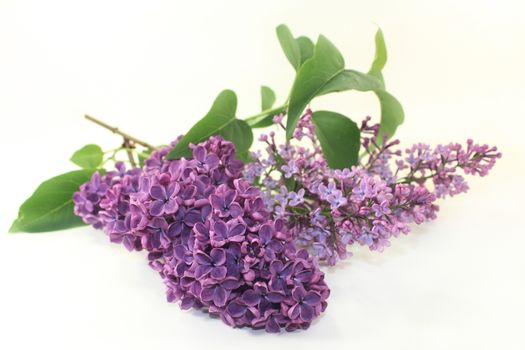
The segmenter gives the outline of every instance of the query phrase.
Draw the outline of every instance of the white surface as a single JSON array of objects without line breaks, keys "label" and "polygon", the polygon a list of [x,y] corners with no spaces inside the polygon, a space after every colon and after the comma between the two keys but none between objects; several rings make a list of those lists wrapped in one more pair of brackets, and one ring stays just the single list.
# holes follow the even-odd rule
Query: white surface
[{"label": "white surface", "polygon": [[[2,200],[0,204],[0,349],[86,349],[234,348],[264,349],[296,348],[373,349],[524,349],[523,324],[525,285],[525,242],[523,226],[524,122],[524,9],[521,1],[267,1],[256,3],[246,1],[134,2],[2,1],[0,5],[0,131]],[[415,228],[411,235],[395,240],[383,255],[360,250],[352,259],[326,272],[332,292],[327,311],[308,331],[277,335],[232,329],[197,312],[184,312],[165,302],[163,283],[145,263],[144,254],[129,254],[120,246],[109,244],[102,233],[88,228],[38,235],[6,234],[19,205],[42,180],[71,168],[67,160],[74,149],[93,141],[112,149],[120,140],[81,119],[84,113],[95,115],[155,143],[166,142],[188,129],[206,111],[216,94],[225,87],[238,92],[240,116],[259,111],[258,85],[272,85],[282,101],[294,75],[275,39],[274,26],[287,22],[296,35],[324,33],[342,50],[350,67],[366,71],[373,56],[373,36],[377,22],[384,30],[390,57],[384,73],[388,87],[401,101],[406,109],[406,123],[397,134],[405,145],[421,140],[433,143],[474,139],[499,146],[505,155],[488,178],[471,180],[471,193],[443,202],[438,221]],[[332,108],[359,120],[367,114],[378,115],[373,95],[347,93],[315,102],[312,107]]]}]

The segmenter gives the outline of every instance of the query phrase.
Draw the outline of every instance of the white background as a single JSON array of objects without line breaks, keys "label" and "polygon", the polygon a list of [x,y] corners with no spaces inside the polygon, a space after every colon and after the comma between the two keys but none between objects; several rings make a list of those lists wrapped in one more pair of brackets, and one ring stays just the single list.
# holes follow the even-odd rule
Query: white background
[{"label": "white background", "polygon": [[[124,1],[0,1],[0,134],[1,164],[0,239],[0,349],[61,349],[258,348],[411,349],[524,349],[525,233],[523,227],[523,202],[525,90],[524,8],[521,1],[268,1]],[[206,112],[216,94],[224,88],[234,89],[239,97],[239,117],[259,111],[259,85],[273,86],[282,102],[293,80],[293,71],[281,51],[273,31],[279,23],[287,23],[296,35],[324,33],[341,49],[350,68],[367,71],[373,55],[373,37],[377,24],[383,28],[390,56],[384,72],[388,88],[404,105],[407,120],[397,133],[404,143],[464,141],[468,137],[499,146],[505,155],[488,178],[471,180],[471,192],[443,202],[438,220],[415,228],[412,234],[395,240],[383,255],[362,250],[336,268],[325,269],[332,292],[327,311],[308,331],[276,335],[230,328],[198,312],[185,312],[165,301],[164,288],[158,276],[146,266],[144,254],[127,252],[121,246],[110,244],[102,232],[87,228],[44,234],[6,234],[19,206],[42,180],[73,168],[68,160],[73,150],[93,141],[109,149],[119,145],[120,139],[82,119],[84,113],[92,114],[152,142],[164,144],[185,131]],[[367,114],[378,116],[378,106],[372,94],[346,93],[316,101],[312,108],[331,108],[360,121]]]}]

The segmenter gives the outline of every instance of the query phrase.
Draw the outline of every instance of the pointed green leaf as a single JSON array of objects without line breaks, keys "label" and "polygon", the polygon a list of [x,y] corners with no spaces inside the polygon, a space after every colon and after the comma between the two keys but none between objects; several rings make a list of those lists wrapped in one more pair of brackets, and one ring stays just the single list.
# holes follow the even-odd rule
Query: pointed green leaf
[{"label": "pointed green leaf", "polygon": [[376,33],[375,38],[375,56],[370,69],[368,73],[381,81],[383,91],[385,88],[384,81],[382,73],[382,69],[383,69],[387,61],[387,51],[382,30],[379,28]]},{"label": "pointed green leaf", "polygon": [[402,124],[404,120],[404,111],[401,105],[397,99],[393,96],[387,92],[383,90],[379,90],[375,92],[380,101],[381,111],[381,120],[380,124],[378,142],[382,142],[383,136],[385,133],[389,139],[394,135],[396,130],[398,126]]},{"label": "pointed green leaf", "polygon": [[385,65],[387,61],[387,51],[382,30],[378,29],[375,36],[375,56],[372,64],[369,72],[381,72]]},{"label": "pointed green leaf", "polygon": [[334,92],[338,92],[350,90],[367,91],[372,91],[383,88],[380,80],[370,75],[353,70],[344,70],[323,86],[322,89],[318,92],[317,96],[319,96]]},{"label": "pointed green leaf", "polygon": [[85,225],[79,217],[74,214],[73,209],[73,193],[79,190],[80,185],[90,180],[94,170],[77,170],[54,177],[42,183],[31,196],[22,205],[19,210],[18,218],[14,221],[9,232],[43,232],[60,230]]},{"label": "pointed green leaf", "polygon": [[103,158],[103,152],[101,148],[97,145],[93,144],[88,144],[75,152],[70,159],[74,163],[84,169],[94,169],[98,167],[102,164]]},{"label": "pointed green leaf", "polygon": [[276,96],[273,90],[270,88],[266,86],[261,86],[261,110],[263,111],[272,108],[276,100]]},{"label": "pointed green leaf", "polygon": [[191,157],[191,151],[188,146],[191,142],[195,144],[207,140],[210,136],[217,135],[221,135],[226,139],[233,142],[236,146],[239,153],[245,151],[250,147],[253,140],[253,134],[250,128],[246,122],[236,119],[235,116],[237,104],[237,98],[234,92],[230,90],[224,90],[216,98],[209,112],[187,132],[185,136],[181,139],[173,150],[167,155],[166,159],[174,159],[182,157]]},{"label": "pointed green leaf", "polygon": [[281,46],[288,60],[296,70],[300,68],[301,62],[301,54],[299,46],[288,27],[284,24],[280,24],[276,29],[277,36]]},{"label": "pointed green leaf", "polygon": [[315,128],[315,132],[321,146],[325,159],[330,167],[336,169],[349,168],[353,165],[357,165],[360,142],[360,131],[356,123],[345,116],[336,112],[326,111],[317,111],[312,114],[312,118]]},{"label": "pointed green leaf", "polygon": [[312,41],[312,40],[307,37],[303,36],[296,38],[297,43],[298,43],[301,55],[301,60],[300,65],[304,64],[305,61],[313,56],[314,49],[314,45]]},{"label": "pointed green leaf", "polygon": [[321,35],[316,43],[313,56],[300,67],[291,91],[289,104],[286,135],[288,140],[292,137],[295,128],[299,118],[308,104],[323,88],[326,84],[344,70],[344,60],[341,54],[333,44],[328,39]]}]

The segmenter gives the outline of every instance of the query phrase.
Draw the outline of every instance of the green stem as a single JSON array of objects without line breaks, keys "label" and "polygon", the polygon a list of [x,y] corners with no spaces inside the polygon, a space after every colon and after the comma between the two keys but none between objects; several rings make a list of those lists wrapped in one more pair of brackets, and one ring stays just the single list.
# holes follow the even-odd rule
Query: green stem
[{"label": "green stem", "polygon": [[277,113],[282,111],[288,107],[288,103],[283,104],[283,105],[269,109],[263,111],[254,115],[249,116],[243,119],[249,124],[250,125],[259,121],[258,118]]}]

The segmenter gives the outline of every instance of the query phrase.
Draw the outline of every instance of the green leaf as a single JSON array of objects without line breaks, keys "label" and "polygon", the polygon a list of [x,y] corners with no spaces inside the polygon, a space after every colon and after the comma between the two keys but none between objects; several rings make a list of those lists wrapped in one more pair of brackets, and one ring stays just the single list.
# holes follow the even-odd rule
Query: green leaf
[{"label": "green leaf", "polygon": [[300,64],[302,65],[308,59],[312,57],[314,50],[314,45],[311,39],[308,39],[310,38],[303,36],[299,36],[296,40],[299,46],[301,56],[301,60]]},{"label": "green leaf", "polygon": [[339,92],[349,90],[368,91],[372,91],[383,88],[380,80],[373,76],[353,70],[344,70],[323,86],[317,94],[319,96],[334,92]]},{"label": "green leaf", "polygon": [[383,76],[382,71],[387,61],[387,52],[383,34],[381,29],[378,29],[375,36],[375,56],[368,74],[377,78],[381,83],[381,89],[385,90],[385,85]]},{"label": "green leaf", "polygon": [[383,90],[374,91],[379,99],[381,108],[381,119],[379,131],[378,142],[382,142],[385,133],[389,138],[393,136],[398,126],[402,124],[404,120],[404,111],[401,105],[397,99],[393,96],[387,92]]},{"label": "green leaf", "polygon": [[237,103],[237,98],[234,92],[230,90],[224,90],[216,98],[209,112],[198,122],[191,128],[176,146],[166,157],[168,159],[174,159],[182,157],[191,157],[191,151],[188,146],[191,142],[195,144],[207,140],[210,136],[217,135],[221,135],[226,139],[233,142],[237,148],[237,152],[241,153],[249,149],[253,140],[253,134],[248,124],[244,121],[235,118]]},{"label": "green leaf", "polygon": [[52,178],[42,183],[31,196],[22,205],[19,210],[18,218],[14,221],[9,232],[44,232],[65,229],[85,225],[81,219],[73,213],[73,193],[79,190],[80,185],[90,180],[94,170],[76,170]]},{"label": "green leaf", "polygon": [[270,88],[266,86],[261,86],[261,110],[264,111],[268,109],[272,108],[276,100],[276,96],[273,90]]},{"label": "green leaf", "polygon": [[244,120],[236,119],[230,123],[219,132],[218,135],[222,135],[225,139],[231,141],[235,144],[238,158],[242,160],[243,154],[247,152],[251,146],[253,142],[253,133],[250,126]]},{"label": "green leaf", "polygon": [[329,166],[336,169],[347,168],[357,164],[360,144],[360,131],[356,123],[345,116],[341,114],[329,111],[317,111],[312,114],[312,120],[315,126],[315,131],[321,146],[325,158]]},{"label": "green leaf", "polygon": [[101,148],[97,145],[93,144],[88,144],[75,152],[70,159],[74,163],[84,169],[95,169],[101,165],[103,160],[103,152]]},{"label": "green leaf", "polygon": [[249,150],[245,150],[247,151],[238,152],[237,155],[237,159],[238,159],[244,162],[244,163],[248,163],[252,161],[252,159],[251,154]]},{"label": "green leaf", "polygon": [[382,30],[379,28],[376,33],[375,38],[375,56],[373,62],[369,71],[369,73],[373,73],[376,74],[381,72],[385,65],[387,61],[387,51]]},{"label": "green leaf", "polygon": [[277,36],[281,46],[288,60],[297,71],[301,64],[301,53],[299,45],[293,36],[291,32],[287,26],[281,23],[276,29]]},{"label": "green leaf", "polygon": [[288,112],[286,136],[287,140],[291,139],[298,120],[307,105],[323,88],[328,83],[344,70],[344,60],[341,54],[333,44],[324,36],[320,35],[314,49],[314,53],[312,57],[304,63],[299,70],[291,91]]},{"label": "green leaf", "polygon": [[295,191],[297,186],[297,182],[293,176],[289,178],[284,177],[284,175],[283,174],[284,182],[285,186],[288,191]]},{"label": "green leaf", "polygon": [[273,125],[273,117],[282,113],[286,112],[286,106],[281,106],[272,109],[266,110],[254,116],[250,117],[245,120],[251,128],[262,128],[267,127]]}]

